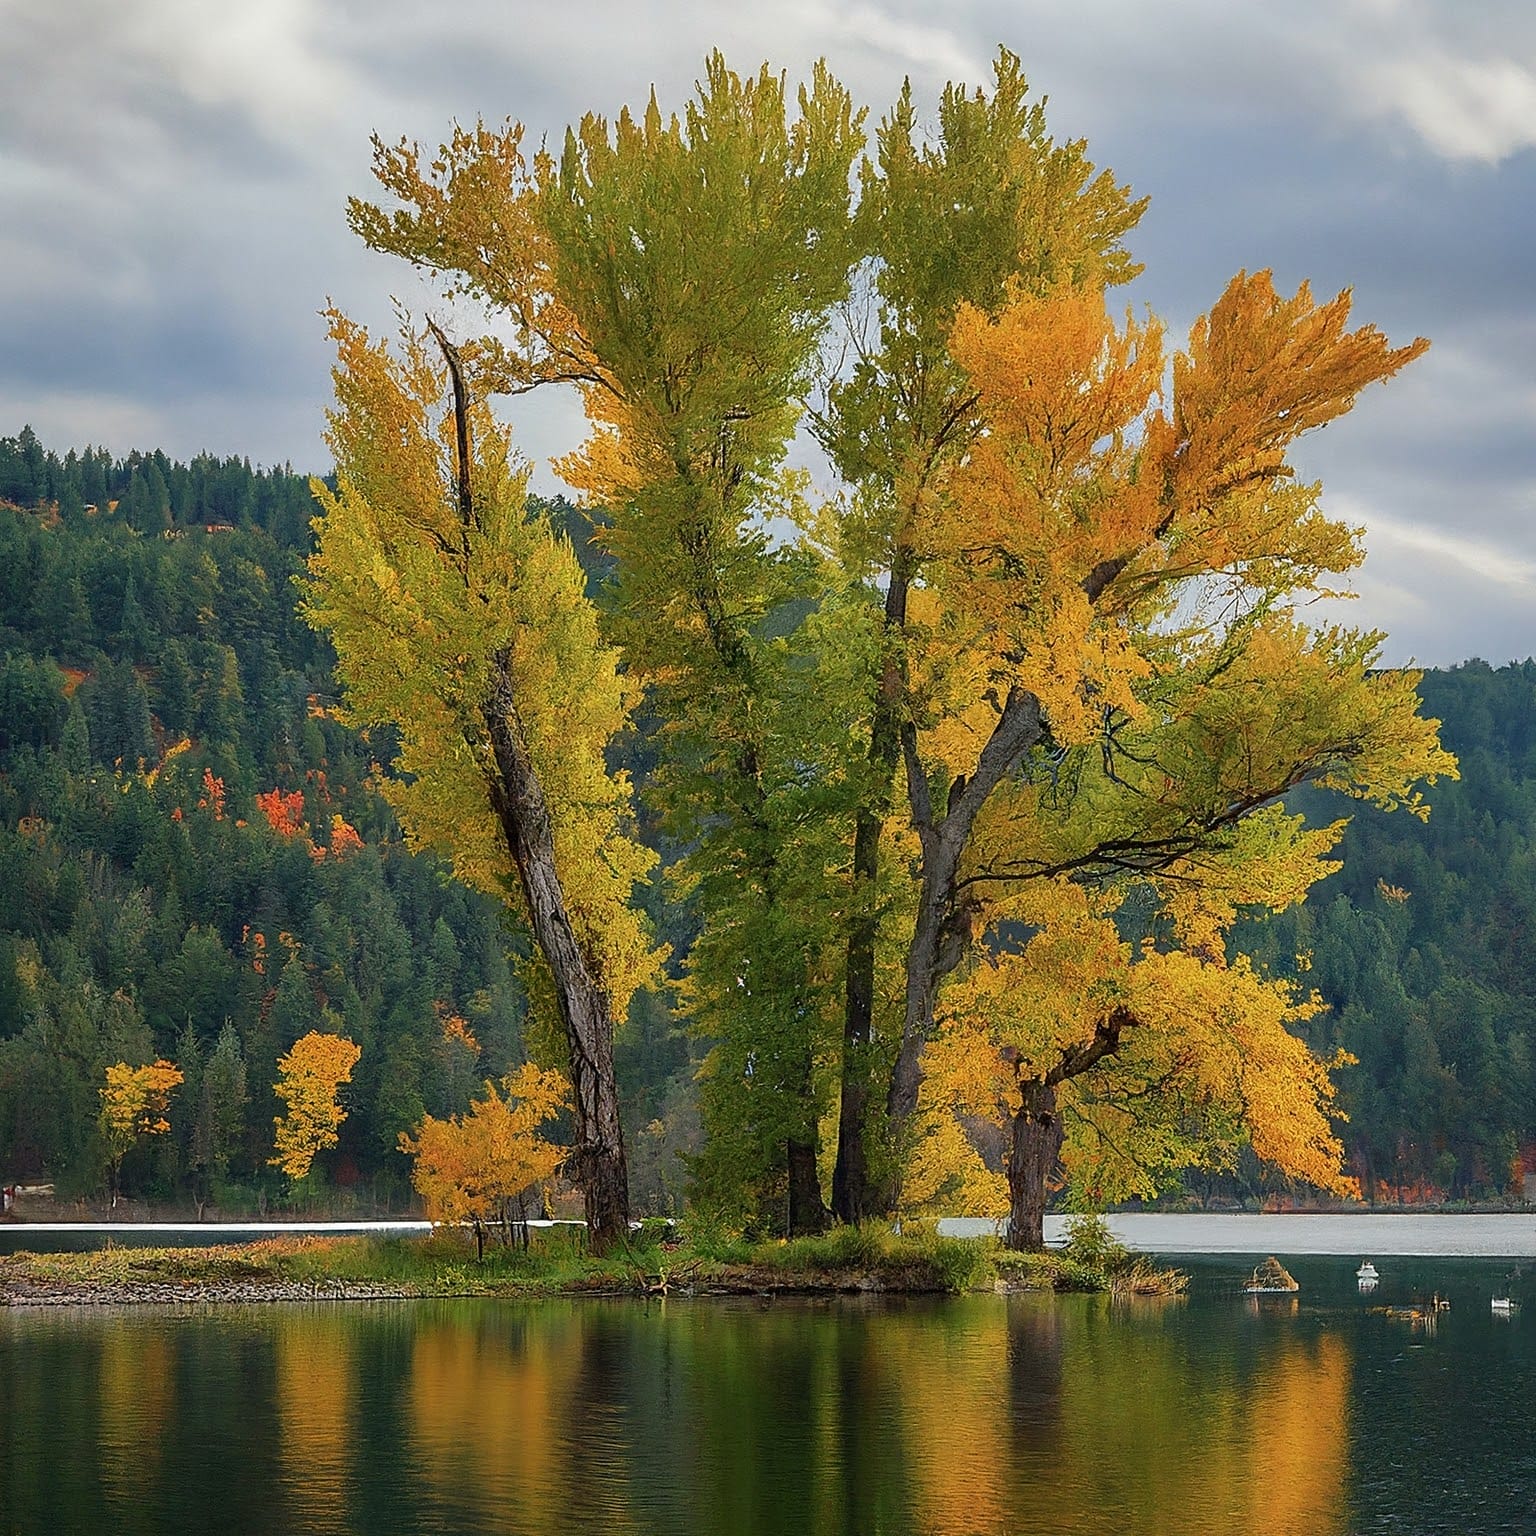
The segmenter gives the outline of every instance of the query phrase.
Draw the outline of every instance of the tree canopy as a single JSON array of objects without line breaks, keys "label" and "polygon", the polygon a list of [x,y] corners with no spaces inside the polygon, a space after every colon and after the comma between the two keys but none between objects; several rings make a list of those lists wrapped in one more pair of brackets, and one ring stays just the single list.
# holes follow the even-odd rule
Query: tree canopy
[{"label": "tree canopy", "polygon": [[[1156,943],[1212,964],[1235,905],[1300,899],[1329,842],[1260,817],[1271,843],[1236,829],[1303,782],[1388,804],[1417,805],[1417,784],[1454,768],[1417,712],[1414,677],[1374,670],[1380,637],[1302,624],[1297,603],[1359,562],[1358,534],[1328,516],[1286,463],[1287,448],[1421,353],[1423,340],[1393,349],[1373,326],[1348,330],[1349,297],[1281,296],[1266,273],[1239,273],[1171,360],[1157,320],[1114,322],[1105,291],[1136,271],[1123,243],[1144,207],[1073,145],[1052,142],[1013,55],[1000,51],[990,92],[948,89],[933,137],[923,138],[909,89],[881,125],[851,203],[847,178],[864,120],[821,66],[789,119],[782,79],[735,76],[715,54],[684,112],[584,118],[558,154],[521,159],[521,129],[458,131],[430,162],[415,146],[376,147],[376,173],[396,208],[353,202],[352,224],[370,243],[432,269],[514,326],[515,344],[483,343],[506,389],[574,382],[593,431],[561,470],[601,514],[618,581],[612,633],[650,692],[678,760],[708,769],[704,795],[664,776],[657,792],[696,843],[678,866],[706,899],[692,982],[697,1017],[722,1031],[706,1081],[718,1104],[726,1073],[749,1102],[766,1066],[774,1098],[806,1105],[798,1128],[779,1120],[793,1225],[816,1223],[820,1193],[801,1194],[819,1123],[818,1062],[835,1061],[841,1082],[834,1206],[850,1218],[895,1200],[943,988],[1006,950],[1001,925],[1038,926],[1039,881],[1112,915],[1133,881],[1165,915]],[[1152,1030],[1112,1001],[1024,1078],[1016,1134],[1038,1129],[1031,1207],[1020,1241],[1033,1241],[1061,1130],[1054,1089],[1127,1051],[1126,1029]],[[792,830],[776,819],[783,669],[805,678],[827,668],[822,621],[836,612],[857,675],[823,700],[843,734],[829,758],[798,741],[792,770],[823,793]],[[1325,1075],[1309,1056],[1268,1053],[1308,1129],[1258,1138],[1300,1173],[1334,1182]],[[781,468],[793,424],[808,416],[846,486],[843,496],[815,509]],[[899,1018],[878,1016],[875,978],[895,924],[909,924]],[[814,973],[841,949],[842,1039],[829,1038]],[[785,862],[805,851],[822,863],[782,919]],[[787,510],[804,531],[797,550],[775,548],[768,529]],[[793,972],[752,961],[753,937],[796,955]],[[772,1022],[724,1002],[734,989],[764,1002]],[[710,851],[729,850],[725,886],[710,884]],[[845,362],[825,362],[840,326]],[[883,860],[900,894],[882,899]],[[1233,1111],[1257,1117],[1257,1091]]]},{"label": "tree canopy", "polygon": [[[1359,564],[1362,540],[1290,466],[1291,447],[1422,352],[1351,321],[1351,302],[1239,272],[1177,347],[1156,317],[1116,313],[1144,201],[1050,129],[1015,57],[1002,49],[983,88],[948,87],[931,121],[908,87],[876,126],[823,65],[797,90],[767,68],[741,76],[712,54],[688,103],[584,117],[555,148],[525,155],[520,126],[456,128],[439,151],[375,141],[380,203],[353,200],[348,219],[368,243],[428,270],[454,305],[389,349],[336,311],[335,457],[311,551],[289,479],[219,464],[48,456],[32,437],[0,444],[0,483],[27,509],[2,527],[8,646],[0,660],[1,853],[45,900],[12,905],[0,978],[24,1024],[0,1045],[0,1093],[16,1145],[89,1164],[80,1111],[107,1063],[175,1055],[191,1120],[166,1170],[259,1163],[265,1081],[296,1040],[350,1031],[359,1044],[357,1107],[337,1154],[372,1167],[425,1126],[468,1125],[474,1088],[532,1059],[572,1079],[573,1173],[599,1233],[621,1232],[628,1188],[622,1121],[691,1136],[694,1197],[743,1226],[803,1230],[924,1202],[1010,1200],[1015,1242],[1030,1243],[1061,1168],[1082,1203],[1265,1166],[1328,1189],[1509,1163],[1506,1121],[1471,1142],[1346,1159],[1340,1104],[1445,1123],[1456,1073],[1427,1014],[1414,1020],[1411,1093],[1374,1068],[1386,1039],[1327,1024],[1309,978],[1274,947],[1345,846],[1341,805],[1424,814],[1424,788],[1455,773],[1410,673],[1380,667],[1381,635],[1309,622],[1309,605]],[[537,504],[492,399],[555,386],[576,391],[591,430],[560,467],[586,511]],[[32,1093],[41,1045],[65,1031],[83,1065],[52,1098]],[[287,603],[287,580],[306,553],[303,616],[335,644],[335,676]],[[1398,931],[1422,879],[1379,896]],[[463,882],[445,898],[432,859]],[[805,472],[801,431],[825,459]]]}]

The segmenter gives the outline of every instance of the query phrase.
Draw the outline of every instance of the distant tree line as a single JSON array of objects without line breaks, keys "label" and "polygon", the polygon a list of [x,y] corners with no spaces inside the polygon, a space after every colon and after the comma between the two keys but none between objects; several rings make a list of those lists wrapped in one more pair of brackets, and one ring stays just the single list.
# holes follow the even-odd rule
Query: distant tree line
[{"label": "distant tree line", "polygon": [[[1358,807],[1338,852],[1343,867],[1316,888],[1306,904],[1276,917],[1250,920],[1238,929],[1233,943],[1280,973],[1315,986],[1329,1007],[1308,1026],[1314,1047],[1345,1050],[1357,1060],[1337,1073],[1341,1104],[1350,1117],[1342,1134],[1366,1196],[1377,1200],[1486,1198],[1518,1191],[1521,1171],[1536,1171],[1536,661],[1496,668],[1480,660],[1423,674],[1424,712],[1443,720],[1442,741],[1459,759],[1461,778],[1431,790],[1432,813],[1426,823]],[[1322,819],[1331,813],[1318,796],[1296,803]]]},{"label": "distant tree line", "polygon": [[[271,1166],[278,1059],[314,1029],[346,1036],[361,1048],[336,1149],[318,1160],[311,1182],[350,1186],[380,1202],[407,1200],[409,1166],[397,1143],[427,1115],[450,1116],[526,1059],[520,939],[507,925],[502,904],[455,882],[435,859],[410,852],[372,780],[393,749],[337,721],[330,648],[296,617],[293,579],[309,546],[314,503],[307,477],[232,460],[173,463],[162,454],[49,453],[29,430],[0,442],[0,598],[0,1170],[8,1176],[51,1174],[65,1193],[99,1193],[119,1160],[123,1194],[250,1204],[288,1188]],[[673,1142],[689,1135],[688,1056],[663,999],[646,994],[620,1047],[642,1204],[665,1205],[682,1184]],[[170,1100],[170,1132],[115,1148],[100,1115],[108,1067],[170,1061],[184,1076]]]}]

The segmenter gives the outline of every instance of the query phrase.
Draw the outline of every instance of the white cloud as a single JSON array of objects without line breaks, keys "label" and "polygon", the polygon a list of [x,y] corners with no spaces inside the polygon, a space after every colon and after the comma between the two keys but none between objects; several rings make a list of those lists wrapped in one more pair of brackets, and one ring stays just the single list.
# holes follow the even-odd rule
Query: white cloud
[{"label": "white cloud", "polygon": [[1431,48],[1417,55],[1382,59],[1366,64],[1363,73],[1363,103],[1379,113],[1399,115],[1435,152],[1448,159],[1494,164],[1519,151],[1536,145],[1536,69],[1510,58],[1459,58],[1440,48]]},{"label": "white cloud", "polygon": [[1428,556],[1437,561],[1451,561],[1484,580],[1502,586],[1524,588],[1536,587],[1536,560],[1527,559],[1501,546],[1448,531],[1405,522],[1378,512],[1369,512],[1365,518],[1370,546],[1377,547],[1387,544]]}]

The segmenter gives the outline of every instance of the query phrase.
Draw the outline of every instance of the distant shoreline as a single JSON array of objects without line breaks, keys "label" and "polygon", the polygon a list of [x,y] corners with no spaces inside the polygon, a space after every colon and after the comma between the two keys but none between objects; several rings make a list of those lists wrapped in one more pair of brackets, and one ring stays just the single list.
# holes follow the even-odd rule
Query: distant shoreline
[{"label": "distant shoreline", "polygon": [[[1165,1213],[1157,1212],[1110,1213],[1105,1218],[1116,1237],[1133,1251],[1153,1255],[1265,1255],[1271,1252],[1302,1256],[1388,1255],[1395,1257],[1536,1257],[1536,1209],[1485,1213],[1420,1210]],[[78,1222],[30,1221],[13,1217],[0,1222],[0,1255],[25,1251],[24,1237],[125,1239],[125,1246],[150,1246],[157,1237],[187,1249],[287,1236],[428,1236],[432,1224],[418,1219],[264,1222],[259,1220]],[[966,1238],[1000,1235],[1001,1222],[982,1218],[941,1218],[936,1227],[940,1236]],[[1047,1215],[1044,1235],[1049,1248],[1064,1242],[1067,1215]],[[540,1222],[529,1225],[578,1225]]]},{"label": "distant shoreline", "polygon": [[1536,1258],[1536,1211],[1487,1213],[1381,1211],[1357,1213],[1343,1211],[1268,1213],[1123,1213],[1105,1218],[1118,1239],[1136,1251],[1149,1254],[1343,1256]]}]

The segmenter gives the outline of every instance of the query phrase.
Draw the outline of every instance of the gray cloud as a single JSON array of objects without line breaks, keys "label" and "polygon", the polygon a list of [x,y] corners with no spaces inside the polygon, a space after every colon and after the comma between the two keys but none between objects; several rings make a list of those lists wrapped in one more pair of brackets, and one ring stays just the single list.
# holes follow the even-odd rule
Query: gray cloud
[{"label": "gray cloud", "polygon": [[[453,119],[521,117],[535,142],[588,111],[642,102],[653,81],[665,107],[682,102],[714,45],[742,70],[765,58],[799,76],[821,55],[878,117],[906,74],[928,104],[948,78],[985,82],[999,40],[1019,52],[1060,136],[1087,138],[1093,156],[1154,201],[1134,244],[1148,269],[1129,294],[1184,329],[1239,267],[1271,266],[1284,287],[1310,277],[1319,296],[1353,285],[1357,320],[1435,341],[1429,356],[1302,449],[1300,471],[1326,480],[1328,504],[1367,525],[1371,550],[1349,618],[1393,630],[1390,655],[1444,663],[1476,651],[1494,660],[1536,650],[1536,374],[1530,252],[1536,245],[1536,9],[1523,0],[1295,0],[1287,6],[1234,6],[1227,0],[974,0],[938,10],[921,0],[789,0],[769,10],[694,0],[603,0],[564,9],[511,0],[471,0],[431,10],[406,0],[271,0],[236,10],[191,0],[56,0],[49,6],[8,5],[0,72],[0,433],[30,421],[52,445],[162,446],[180,456],[207,449],[320,469],[329,360],[318,310],[329,295],[373,324],[388,323],[390,291],[414,289],[409,273],[360,249],[344,228],[344,198],[368,188],[369,132],[439,141]],[[570,445],[581,429],[569,401],[519,407],[519,436],[535,459]]]}]

